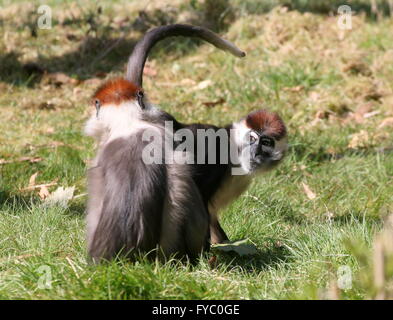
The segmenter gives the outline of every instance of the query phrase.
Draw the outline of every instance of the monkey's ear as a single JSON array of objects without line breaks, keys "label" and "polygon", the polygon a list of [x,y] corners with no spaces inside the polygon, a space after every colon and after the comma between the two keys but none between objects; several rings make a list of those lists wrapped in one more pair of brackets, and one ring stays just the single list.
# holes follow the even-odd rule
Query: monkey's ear
[{"label": "monkey's ear", "polygon": [[96,112],[96,116],[98,119],[98,115],[101,107],[101,101],[99,99],[95,99],[94,104],[95,104]]},{"label": "monkey's ear", "polygon": [[285,124],[278,114],[274,112],[270,112],[262,109],[251,113],[246,117],[246,125],[251,129],[256,131],[261,132],[272,137],[278,141],[287,135]]},{"label": "monkey's ear", "polygon": [[144,94],[143,89],[139,89],[141,90],[138,90],[136,94],[138,102],[142,110],[146,108],[145,104],[144,103]]}]

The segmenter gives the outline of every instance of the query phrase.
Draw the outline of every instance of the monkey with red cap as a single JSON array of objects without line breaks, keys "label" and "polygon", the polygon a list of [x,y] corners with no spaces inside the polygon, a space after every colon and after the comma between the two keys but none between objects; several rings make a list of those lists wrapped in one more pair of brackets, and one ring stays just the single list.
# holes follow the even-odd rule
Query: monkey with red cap
[{"label": "monkey with red cap", "polygon": [[[222,139],[212,148],[206,145],[200,149],[195,142],[194,162],[190,165],[193,178],[201,194],[204,204],[208,210],[210,218],[210,243],[221,243],[229,239],[218,222],[218,212],[231,203],[247,189],[254,177],[275,167],[283,158],[287,149],[287,132],[284,122],[277,113],[261,109],[248,114],[244,119],[222,127],[206,124],[186,124],[178,122],[173,116],[161,110],[157,109],[147,102],[145,96],[139,95],[139,103],[143,109],[143,116],[149,123],[163,123],[169,120],[173,125],[174,132],[184,129],[189,129],[195,137],[199,130],[209,130],[218,133],[224,130],[228,139]],[[215,38],[213,33],[208,30],[198,27],[183,25],[171,25],[156,28],[146,34],[137,44],[129,58],[127,69],[127,79],[138,86],[142,87],[142,81],[143,69],[150,50],[161,39],[171,36],[198,36],[229,52],[238,57],[244,57],[245,53],[227,41]],[[221,150],[230,150],[226,154],[230,151],[231,144],[236,149],[235,156],[227,161],[222,161]],[[213,153],[216,162],[209,164],[208,160]],[[198,163],[200,159],[204,159],[203,163]]]},{"label": "monkey with red cap", "polygon": [[109,260],[121,255],[131,258],[137,253],[146,253],[164,260],[173,255],[180,257],[188,256],[193,262],[209,244],[209,223],[210,219],[205,202],[193,178],[191,167],[185,164],[167,163],[167,154],[157,163],[147,163],[143,157],[144,150],[149,143],[144,138],[144,134],[148,131],[163,139],[164,147],[157,140],[156,150],[163,148],[169,151],[169,158],[177,153],[166,142],[171,139],[171,133],[165,130],[163,123],[168,115],[153,106],[145,99],[142,88],[142,72],[147,53],[155,42],[168,36],[194,36],[199,37],[240,57],[244,54],[232,44],[207,29],[185,25],[172,25],[153,29],[136,45],[133,57],[128,65],[126,79],[110,80],[97,90],[93,99],[95,109],[86,124],[85,133],[95,138],[98,146],[96,156],[88,173],[88,191],[89,197],[87,217],[87,231],[88,253],[94,262]]}]

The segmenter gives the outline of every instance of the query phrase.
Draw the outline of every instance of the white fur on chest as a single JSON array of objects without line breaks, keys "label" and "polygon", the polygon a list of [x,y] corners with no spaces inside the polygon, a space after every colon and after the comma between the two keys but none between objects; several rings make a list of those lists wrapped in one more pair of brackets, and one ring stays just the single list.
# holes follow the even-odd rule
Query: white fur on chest
[{"label": "white fur on chest", "polygon": [[210,214],[217,215],[219,211],[226,207],[243,193],[247,189],[251,182],[253,178],[249,175],[239,175],[237,176],[231,175],[223,181],[222,185],[219,189],[214,195],[212,199],[209,204],[209,210]]}]

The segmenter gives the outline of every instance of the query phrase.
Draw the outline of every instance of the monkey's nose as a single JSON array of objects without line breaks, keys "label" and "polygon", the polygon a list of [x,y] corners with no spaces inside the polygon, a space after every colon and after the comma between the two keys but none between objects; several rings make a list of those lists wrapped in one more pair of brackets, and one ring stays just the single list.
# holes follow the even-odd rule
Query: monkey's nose
[{"label": "monkey's nose", "polygon": [[271,153],[267,152],[262,150],[262,148],[258,148],[256,152],[256,156],[261,157],[267,159],[265,158],[270,158],[272,156]]}]

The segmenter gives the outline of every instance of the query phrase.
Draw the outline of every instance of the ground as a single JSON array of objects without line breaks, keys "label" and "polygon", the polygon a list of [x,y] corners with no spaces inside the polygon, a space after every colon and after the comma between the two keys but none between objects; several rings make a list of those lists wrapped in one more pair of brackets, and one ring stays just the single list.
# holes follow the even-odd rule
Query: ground
[{"label": "ground", "polygon": [[[391,234],[387,217],[393,210],[393,130],[393,21],[387,12],[387,2],[380,3],[379,11],[371,11],[369,1],[349,1],[357,11],[350,30],[341,30],[338,25],[337,1],[325,1],[326,5],[317,5],[317,1],[293,1],[290,6],[283,1],[236,1],[154,1],[142,5],[140,1],[101,1],[99,6],[87,1],[66,2],[46,1],[52,10],[52,28],[39,30],[37,23],[39,3],[1,0],[0,14],[0,133],[0,298],[5,299],[306,299],[326,298],[356,299],[393,297],[392,284]],[[156,47],[147,65],[144,85],[150,99],[185,122],[205,122],[221,125],[237,120],[254,110],[261,108],[277,111],[288,125],[290,149],[284,162],[274,171],[255,180],[251,188],[221,214],[222,225],[232,240],[248,239],[257,246],[259,253],[248,258],[218,254],[216,266],[210,266],[206,256],[195,266],[173,262],[164,265],[141,260],[133,264],[123,261],[97,266],[89,265],[86,258],[85,241],[86,169],[94,153],[93,141],[83,135],[83,126],[89,113],[90,97],[103,81],[123,74],[127,58],[134,44],[149,27],[172,22],[185,22],[209,26],[247,52],[245,59],[238,59],[203,43],[188,39],[167,40]],[[75,187],[74,198],[65,206],[49,205],[42,199],[59,187]]]}]

